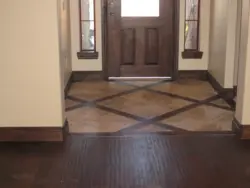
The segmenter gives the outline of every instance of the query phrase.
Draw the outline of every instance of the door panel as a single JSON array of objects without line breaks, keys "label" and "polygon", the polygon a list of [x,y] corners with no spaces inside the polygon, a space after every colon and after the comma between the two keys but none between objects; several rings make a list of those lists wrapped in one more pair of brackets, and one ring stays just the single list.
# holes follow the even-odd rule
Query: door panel
[{"label": "door panel", "polygon": [[[131,15],[140,15],[136,17],[130,16],[130,12],[125,10],[121,13],[122,8],[121,5],[121,0],[108,0],[108,62],[109,76],[130,76],[134,77],[157,76],[171,76],[173,70],[174,52],[174,10],[175,0],[151,0],[151,2],[155,2],[159,1],[158,10],[155,4],[152,6],[155,10],[149,11],[150,7],[150,0],[145,0],[143,1],[149,3],[148,7],[138,6],[140,7],[134,7],[138,4],[132,2],[140,1],[143,2],[142,0],[128,0],[131,4]],[[147,12],[152,16],[147,18]],[[126,17],[122,17],[121,14],[126,15]],[[123,4],[127,0],[122,0]],[[141,11],[136,12],[136,8]]]}]

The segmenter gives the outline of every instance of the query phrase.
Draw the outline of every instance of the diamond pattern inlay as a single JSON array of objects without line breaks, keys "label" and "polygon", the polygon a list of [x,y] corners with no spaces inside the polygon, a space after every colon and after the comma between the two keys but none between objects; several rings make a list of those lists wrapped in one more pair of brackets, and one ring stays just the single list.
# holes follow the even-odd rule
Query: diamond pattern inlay
[{"label": "diamond pattern inlay", "polygon": [[102,110],[96,108],[88,107],[82,107],[84,108],[79,108],[73,111],[67,112],[67,116],[69,123],[70,132],[75,133],[83,132],[88,133],[94,133],[115,132],[127,127],[136,123],[137,121],[121,116]]},{"label": "diamond pattern inlay", "polygon": [[100,104],[107,106],[111,108],[137,115],[138,116],[146,118],[151,118],[177,109],[187,105],[191,104],[191,102],[174,98],[142,90],[144,91],[138,91],[134,93],[129,94],[102,102]]},{"label": "diamond pattern inlay", "polygon": [[162,120],[161,123],[169,124],[176,127],[185,129],[191,131],[231,131],[231,126],[233,118],[233,112],[214,107],[204,105],[184,112],[172,117]]},{"label": "diamond pattern inlay", "polygon": [[120,85],[112,82],[98,81],[87,81],[83,82],[78,82],[73,84],[70,90],[69,95],[80,98],[80,99],[89,100],[94,100],[108,96],[112,95],[128,90],[133,89],[133,87],[126,85]]},{"label": "diamond pattern inlay", "polygon": [[190,79],[185,79],[187,80],[179,80],[175,82],[172,82],[166,83],[152,87],[151,88],[151,89],[165,92],[176,94],[181,96],[188,97],[194,99],[203,100],[212,96],[216,95],[216,93],[213,89],[211,85],[207,82],[203,81]]},{"label": "diamond pattern inlay", "polygon": [[65,102],[66,110],[66,115],[69,122],[70,132],[77,133],[107,133],[117,135],[135,133],[157,133],[161,132],[170,134],[191,131],[231,131],[231,124],[233,116],[233,109],[222,99],[220,99],[208,82],[191,79],[180,80],[175,82],[153,81],[127,81],[123,82],[87,81],[73,83],[68,96]]}]

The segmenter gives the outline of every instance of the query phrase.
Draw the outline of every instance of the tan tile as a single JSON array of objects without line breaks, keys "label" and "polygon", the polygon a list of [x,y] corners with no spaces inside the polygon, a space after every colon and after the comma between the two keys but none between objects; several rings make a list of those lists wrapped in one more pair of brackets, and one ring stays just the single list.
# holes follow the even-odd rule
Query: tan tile
[{"label": "tan tile", "polygon": [[157,81],[122,81],[125,83],[131,84],[137,86],[145,86],[159,82]]},{"label": "tan tile", "polygon": [[191,131],[231,131],[232,122],[234,113],[231,111],[220,109],[215,107],[207,106],[202,106],[195,108],[179,114],[170,118],[166,119],[160,122],[167,124],[180,128]]},{"label": "tan tile", "polygon": [[226,101],[222,99],[218,99],[218,100],[213,101],[210,103],[214,104],[225,107],[230,107],[230,106]]},{"label": "tan tile", "polygon": [[155,93],[147,91],[138,91],[133,93],[121,96],[122,97],[116,97],[116,98],[101,102],[100,104],[118,110],[132,114],[134,114],[141,117],[149,118],[157,116],[177,109],[187,105],[192,104],[189,102],[184,100],[178,99]]},{"label": "tan tile", "polygon": [[137,132],[150,132],[154,133],[159,132],[172,132],[171,130],[163,128],[153,124],[149,124],[151,125],[147,125],[139,129],[134,130]]},{"label": "tan tile", "polygon": [[65,108],[68,108],[74,106],[78,104],[80,104],[80,102],[76,102],[69,99],[66,99],[65,102]]},{"label": "tan tile", "polygon": [[94,108],[88,107],[82,107],[84,108],[80,108],[73,111],[66,112],[66,115],[69,122],[69,128],[71,133],[97,133],[114,132],[119,131],[119,130],[130,126],[137,123],[137,121],[121,116],[108,112]]},{"label": "tan tile", "polygon": [[95,100],[104,97],[112,95],[131,89],[133,89],[133,87],[124,85],[120,85],[116,83],[112,82],[98,81],[85,81],[83,82],[78,82],[73,84],[69,92],[69,95],[77,97],[81,99],[90,100]]},{"label": "tan tile", "polygon": [[209,83],[205,81],[198,80],[192,79],[183,79],[173,82],[163,83],[163,84],[152,87],[150,88],[152,89],[160,91],[167,92],[195,99],[199,100],[203,100],[215,95],[216,93]]}]

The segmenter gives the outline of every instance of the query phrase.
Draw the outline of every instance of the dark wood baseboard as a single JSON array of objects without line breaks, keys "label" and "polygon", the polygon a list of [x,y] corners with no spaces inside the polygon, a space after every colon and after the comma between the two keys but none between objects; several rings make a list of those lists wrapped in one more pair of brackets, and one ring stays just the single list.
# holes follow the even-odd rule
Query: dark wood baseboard
[{"label": "dark wood baseboard", "polygon": [[64,90],[64,94],[65,98],[66,98],[71,87],[73,80],[73,75],[71,72],[71,74],[68,81],[66,86]]},{"label": "dark wood baseboard", "polygon": [[206,81],[208,79],[207,76],[207,70],[182,70],[178,72],[178,78],[182,79],[186,79],[190,78],[193,79],[197,79]]},{"label": "dark wood baseboard", "polygon": [[213,88],[217,91],[221,98],[222,98],[233,108],[235,108],[236,105],[234,100],[235,94],[234,89],[232,88],[223,88],[213,76],[208,72],[207,74],[209,83],[211,84]]},{"label": "dark wood baseboard", "polygon": [[234,92],[234,96],[237,96],[237,86],[234,86],[233,88]]},{"label": "dark wood baseboard", "polygon": [[68,121],[66,120],[63,127],[4,127],[0,128],[0,142],[61,142],[65,140],[69,131],[68,128]]},{"label": "dark wood baseboard", "polygon": [[232,128],[238,138],[245,140],[248,139],[246,140],[250,139],[250,125],[244,125],[240,124],[238,120],[235,117],[232,124]]},{"label": "dark wood baseboard", "polygon": [[102,71],[73,71],[72,76],[72,81],[75,82],[79,82],[85,80],[91,80],[89,81],[98,80],[104,80],[103,73]]}]

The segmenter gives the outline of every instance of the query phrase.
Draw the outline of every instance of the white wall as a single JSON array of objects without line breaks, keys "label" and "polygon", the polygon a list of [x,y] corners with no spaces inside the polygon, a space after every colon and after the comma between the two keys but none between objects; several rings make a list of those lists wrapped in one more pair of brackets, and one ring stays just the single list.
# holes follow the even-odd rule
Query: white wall
[{"label": "white wall", "polygon": [[60,72],[58,30],[57,0],[0,0],[0,21],[1,25],[0,34],[0,60],[1,64],[0,75],[0,85],[2,89],[0,93],[0,127],[10,126],[11,127],[40,127],[44,126],[62,127],[64,120],[62,98],[62,82]]},{"label": "white wall", "polygon": [[77,58],[77,54],[80,50],[80,43],[79,12],[79,0],[70,0],[70,15],[71,19],[70,24],[71,22],[71,42],[72,62],[72,70],[75,71],[98,71],[102,70],[102,45],[101,16],[101,0],[97,0],[95,4],[96,6],[96,49],[99,53],[99,58],[96,60],[89,60],[83,59],[85,60],[80,60]]},{"label": "white wall", "polygon": [[201,6],[200,25],[200,51],[203,51],[203,55],[202,59],[182,59],[181,53],[184,51],[184,29],[185,9],[185,0],[180,0],[180,15],[179,36],[179,70],[207,70],[208,66],[209,48],[209,36],[210,16],[210,0],[201,0]]},{"label": "white wall", "polygon": [[234,76],[235,54],[236,37],[237,15],[237,1],[229,0],[211,0],[211,9],[210,32],[210,38],[209,61],[208,70],[220,84],[223,88],[232,88],[234,84]]},{"label": "white wall", "polygon": [[63,74],[64,86],[65,87],[66,86],[70,77],[72,71],[71,62],[71,43],[70,24],[70,17],[69,0],[59,0],[58,3],[58,14],[59,32],[60,56],[60,60]]}]

